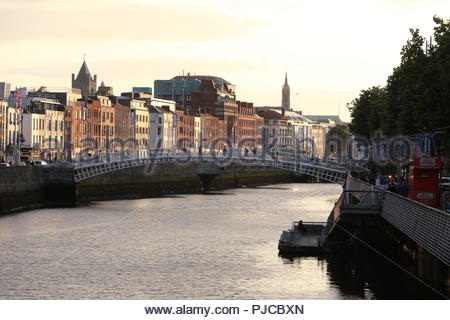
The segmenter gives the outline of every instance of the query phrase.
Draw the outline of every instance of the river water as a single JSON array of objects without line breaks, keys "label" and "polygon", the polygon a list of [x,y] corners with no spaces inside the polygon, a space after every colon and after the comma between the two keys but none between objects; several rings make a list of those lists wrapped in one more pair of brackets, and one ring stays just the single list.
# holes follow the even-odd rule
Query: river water
[{"label": "river water", "polygon": [[[325,221],[341,190],[341,186],[330,184],[282,184],[255,188],[239,188],[216,193],[133,200],[123,200],[94,203],[88,206],[75,208],[36,210],[0,218],[0,299],[251,299],[305,299],[416,298],[429,297],[424,288],[410,276],[398,276],[399,271],[385,261],[374,270],[376,263],[360,261],[347,257],[330,257],[322,259],[311,257],[289,259],[278,256],[277,245],[281,231],[289,227],[292,221]],[[379,271],[384,275],[374,276]]]}]

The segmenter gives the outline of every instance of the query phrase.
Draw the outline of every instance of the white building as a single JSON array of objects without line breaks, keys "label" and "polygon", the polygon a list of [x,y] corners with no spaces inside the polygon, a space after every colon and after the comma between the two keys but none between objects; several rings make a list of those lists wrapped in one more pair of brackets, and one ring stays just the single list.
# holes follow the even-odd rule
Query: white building
[{"label": "white building", "polygon": [[160,149],[163,154],[174,152],[176,145],[176,131],[177,125],[176,121],[177,117],[175,112],[176,102],[174,101],[152,98],[149,108],[150,116],[150,149],[155,150]]},{"label": "white building", "polygon": [[270,146],[270,144],[273,139],[277,138],[277,143],[275,148],[288,152],[298,152],[303,155],[308,156],[312,156],[315,143],[314,141],[312,128],[315,122],[303,116],[298,112],[290,110],[284,112],[284,117],[282,108],[260,107],[257,110],[259,111],[259,115],[265,118],[264,124],[265,128],[265,137]]},{"label": "white building", "polygon": [[126,98],[125,100],[121,101],[122,104],[130,106],[130,120],[134,128],[133,132],[134,146],[134,156],[138,158],[148,158],[149,156],[150,127],[150,115],[145,101],[143,100]]},{"label": "white building", "polygon": [[8,112],[7,133],[7,145],[14,146],[18,146],[19,144],[20,122],[20,115],[19,111],[14,108],[8,107],[7,114]]},{"label": "white building", "polygon": [[202,132],[201,134],[202,128],[202,118],[200,117],[195,116],[194,119],[194,148],[195,152],[198,152],[199,148],[201,146]]},{"label": "white building", "polygon": [[316,158],[323,158],[326,154],[326,138],[327,128],[318,123],[312,125],[312,136],[314,143],[314,147],[312,151],[312,156]]},{"label": "white building", "polygon": [[5,160],[5,152],[7,144],[7,136],[8,114],[8,105],[7,101],[0,98],[0,160]]},{"label": "white building", "polygon": [[64,118],[64,108],[59,102],[37,101],[33,101],[29,112],[23,114],[22,132],[24,140],[21,147],[29,152],[29,160],[35,160],[39,159],[43,156],[48,160],[58,160],[63,158],[64,154],[64,137],[65,133]]}]

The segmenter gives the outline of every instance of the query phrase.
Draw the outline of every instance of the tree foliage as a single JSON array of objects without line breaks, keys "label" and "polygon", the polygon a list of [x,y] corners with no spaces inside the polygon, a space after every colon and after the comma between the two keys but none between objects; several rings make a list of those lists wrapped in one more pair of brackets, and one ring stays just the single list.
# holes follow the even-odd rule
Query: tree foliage
[{"label": "tree foliage", "polygon": [[434,31],[433,42],[424,38],[417,29],[410,29],[411,37],[403,47],[401,51],[401,61],[399,66],[395,68],[388,78],[386,87],[374,87],[361,91],[360,96],[348,104],[352,119],[350,126],[352,132],[369,138],[373,137],[375,131],[379,129],[389,136],[400,134],[407,135],[433,131],[439,128],[450,126],[450,20],[434,17],[435,26]]}]

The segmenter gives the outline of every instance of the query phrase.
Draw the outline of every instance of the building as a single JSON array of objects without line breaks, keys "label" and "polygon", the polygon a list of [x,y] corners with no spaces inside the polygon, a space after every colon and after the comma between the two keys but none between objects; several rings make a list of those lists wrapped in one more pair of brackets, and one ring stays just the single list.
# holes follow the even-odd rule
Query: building
[{"label": "building", "polygon": [[290,141],[291,149],[296,151],[307,156],[312,156],[312,151],[314,146],[314,142],[312,134],[312,125],[317,123],[303,116],[302,116],[301,112],[290,110],[286,111],[281,108],[277,108],[263,107],[261,108],[257,107],[258,112],[266,112],[270,111],[269,116],[271,113],[274,118],[276,113],[282,118],[284,113],[284,118],[289,125],[292,137],[284,137]]},{"label": "building", "polygon": [[140,93],[148,95],[151,97],[152,95],[152,88],[150,87],[132,87],[132,92],[135,93]]},{"label": "building", "polygon": [[326,137],[327,129],[323,126],[322,125],[317,123],[312,125],[311,132],[314,144],[314,147],[312,151],[312,156],[316,158],[321,158],[325,157],[326,145]]},{"label": "building", "polygon": [[235,125],[235,121],[238,114],[238,106],[236,100],[236,86],[227,81],[222,78],[214,76],[194,75],[189,74],[186,76],[177,76],[169,80],[156,80],[154,84],[155,97],[165,99],[170,99],[176,101],[176,109],[185,111],[189,114],[197,112],[214,116],[224,121],[227,130],[225,136],[231,140],[233,137],[233,125]]},{"label": "building", "polygon": [[185,150],[194,150],[195,146],[196,131],[195,128],[195,116],[186,115],[184,111],[178,110],[176,112],[176,124],[177,122],[176,130],[176,145],[178,149]]},{"label": "building", "polygon": [[[325,137],[319,139],[318,135],[320,131],[322,135],[324,133],[316,128],[314,141],[320,142],[317,153],[319,154],[319,157],[325,156],[327,157],[334,158],[341,157],[347,155],[347,145],[350,141],[348,129],[345,124],[338,115],[306,115],[305,117],[313,121],[325,129]],[[322,153],[322,139],[325,144],[324,150]]]},{"label": "building", "polygon": [[21,142],[20,135],[20,114],[19,109],[8,107],[7,110],[8,117],[7,126],[7,136],[6,157],[5,161],[16,163],[20,161],[19,152],[19,146]]},{"label": "building", "polygon": [[0,99],[0,161],[5,161],[6,154],[5,154],[7,143],[7,136],[8,114],[8,104],[6,100],[2,99]]},{"label": "building", "polygon": [[176,132],[177,126],[176,105],[175,101],[160,99],[151,99],[151,103],[149,107],[150,117],[150,148],[153,152],[157,151],[163,154],[174,152],[176,147]]},{"label": "building", "polygon": [[22,126],[23,142],[21,148],[23,158],[27,157],[27,160],[31,161],[44,158],[44,159],[52,161],[60,160],[65,158],[65,149],[64,138],[65,134],[64,123],[64,106],[58,102],[52,101],[33,101],[28,111],[23,114],[23,122]]},{"label": "building", "polygon": [[86,140],[88,136],[88,120],[87,116],[88,110],[87,105],[83,102],[80,101],[76,104],[72,104],[66,105],[64,109],[65,135],[65,143],[66,159],[77,159],[82,155]]},{"label": "building", "polygon": [[60,88],[46,87],[46,91],[49,97],[53,99],[55,99],[62,104],[66,106],[75,106],[79,105],[79,100],[82,98],[81,89],[75,88]]},{"label": "building", "polygon": [[213,155],[218,153],[222,151],[227,144],[225,139],[226,135],[226,126],[225,121],[211,115],[207,114],[201,114],[201,135],[200,144],[198,152],[201,154]]},{"label": "building", "polygon": [[244,148],[251,149],[258,148],[257,143],[257,129],[255,111],[253,107],[253,103],[249,103],[245,102],[237,101],[238,109],[238,114],[237,118],[236,123],[233,130],[233,144],[240,148]]},{"label": "building", "polygon": [[115,129],[115,109],[113,108],[111,100],[107,97],[98,95],[97,94],[96,99],[100,101],[101,122],[100,135],[100,146],[99,144],[100,149],[103,154],[112,153],[112,148],[111,143],[114,139]]},{"label": "building", "polygon": [[129,154],[129,151],[132,150],[134,145],[133,140],[133,136],[134,128],[131,121],[130,114],[130,107],[128,106],[122,105],[117,97],[109,97],[112,102],[115,110],[115,115],[114,119],[115,123],[114,138],[114,142],[112,147],[115,152],[125,152],[125,154]]},{"label": "building", "polygon": [[285,82],[282,88],[282,101],[281,108],[286,111],[290,110],[290,88],[288,82],[287,72],[286,71]]},{"label": "building", "polygon": [[263,148],[264,142],[263,140],[264,136],[264,118],[260,117],[259,115],[255,114],[255,124],[256,128],[255,131],[256,131],[255,135],[256,143],[256,147],[257,151],[259,151]]},{"label": "building", "polygon": [[11,89],[11,84],[9,83],[4,82],[0,82],[0,99],[5,99],[5,100],[9,97]]},{"label": "building", "polygon": [[138,99],[143,100],[147,102],[147,104],[150,104],[152,96],[153,95],[145,93],[139,92],[122,92],[121,95],[121,97],[125,97]]},{"label": "building", "polygon": [[270,147],[270,149],[275,149],[279,155],[293,153],[295,150],[295,140],[293,127],[291,123],[289,122],[289,118],[283,115],[284,111],[280,113],[278,110],[272,110],[258,110],[258,115],[264,118],[264,127],[263,138],[265,147]]},{"label": "building", "polygon": [[75,74],[72,74],[72,88],[76,88],[81,89],[81,93],[83,96],[94,95],[96,94],[97,90],[97,75],[91,76],[90,72],[86,63],[86,61],[83,61],[83,63],[80,69],[76,78],[75,79]]},{"label": "building", "polygon": [[102,81],[97,91],[97,95],[106,96],[113,96],[113,87],[109,86],[106,86],[104,82]]},{"label": "building", "polygon": [[338,115],[305,115],[303,116],[311,120],[319,123],[323,123],[326,126],[332,126],[340,124],[344,124],[344,123],[340,118]]},{"label": "building", "polygon": [[194,117],[194,149],[197,153],[198,152],[200,145],[201,147],[202,129],[202,120],[201,116],[197,115],[195,116]]},{"label": "building", "polygon": [[130,146],[129,148],[134,150],[134,157],[139,158],[149,158],[150,128],[150,116],[148,108],[146,101],[127,97],[122,97],[122,96],[118,98],[118,101],[121,105],[126,106],[130,109],[130,121],[132,129],[132,135],[131,139],[132,143],[126,143]]},{"label": "building", "polygon": [[101,102],[93,96],[93,98],[89,97],[84,97],[82,101],[87,107],[87,133],[85,138],[83,142],[82,157],[90,157],[98,155],[101,153],[100,146],[100,142],[102,138],[101,131]]},{"label": "building", "polygon": [[17,108],[27,110],[31,103],[32,98],[47,99],[51,101],[55,100],[54,99],[54,95],[50,95],[45,92],[40,91],[40,88],[30,87],[21,87],[16,89],[10,93],[8,101],[8,106],[12,108]]}]

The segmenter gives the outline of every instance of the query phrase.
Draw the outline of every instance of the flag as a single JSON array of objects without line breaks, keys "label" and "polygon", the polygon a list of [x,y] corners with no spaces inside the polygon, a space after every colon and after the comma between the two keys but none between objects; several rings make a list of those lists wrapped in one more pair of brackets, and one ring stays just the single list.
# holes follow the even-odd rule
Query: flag
[{"label": "flag", "polygon": [[15,111],[18,112],[19,108],[19,99],[20,93],[18,89],[16,88],[14,99],[15,101]]},{"label": "flag", "polygon": [[134,125],[135,123],[135,114],[131,109],[130,111],[130,124]]}]

